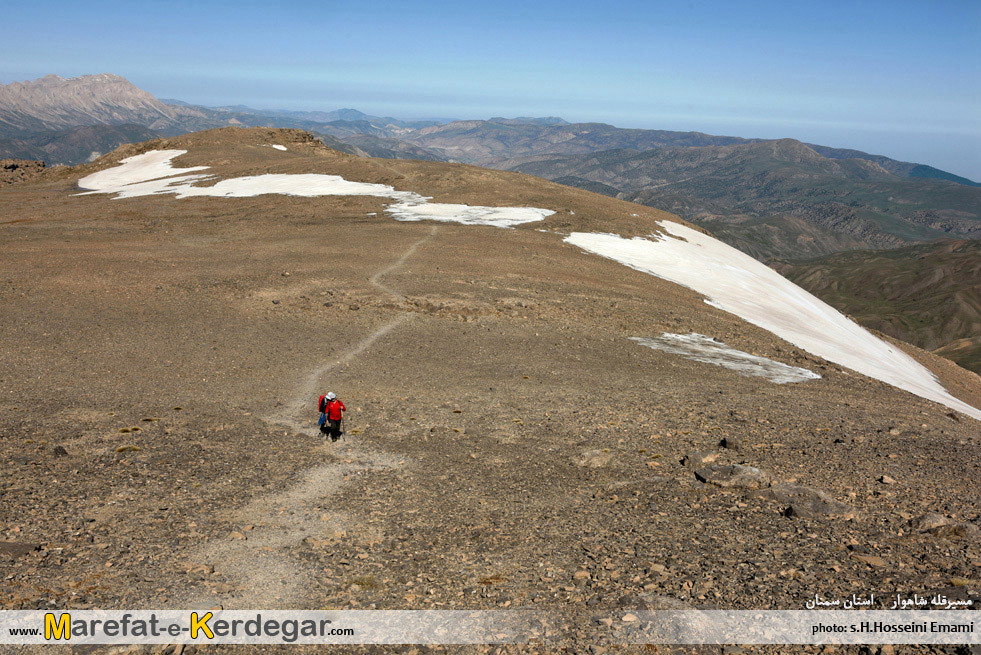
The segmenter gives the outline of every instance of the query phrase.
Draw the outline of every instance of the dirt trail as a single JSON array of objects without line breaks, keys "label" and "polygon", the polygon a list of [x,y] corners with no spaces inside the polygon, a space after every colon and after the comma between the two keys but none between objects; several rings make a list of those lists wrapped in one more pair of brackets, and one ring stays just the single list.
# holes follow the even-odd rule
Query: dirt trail
[{"label": "dirt trail", "polygon": [[[401,461],[389,455],[365,449],[362,445],[344,440],[325,448],[342,461],[316,467],[305,472],[301,482],[279,493],[258,498],[228,516],[229,521],[243,527],[222,540],[207,544],[195,559],[214,568],[225,586],[220,601],[225,608],[294,608],[307,606],[312,598],[303,594],[312,578],[301,562],[288,551],[307,538],[317,538],[348,527],[349,518],[329,510],[329,497],[339,489],[347,477],[382,468],[394,468],[402,465]],[[382,325],[335,359],[319,366],[308,374],[297,390],[292,400],[281,412],[266,419],[267,423],[319,439],[319,431],[312,425],[310,407],[323,377],[332,370],[349,363],[397,327],[413,319],[414,314],[405,313]],[[434,225],[426,236],[415,242],[393,263],[375,273],[369,280],[372,285],[400,302],[405,300],[404,295],[381,282],[383,277],[401,268],[416,251],[435,236],[439,227]],[[219,602],[219,598],[210,595],[187,598],[188,603],[195,606]]]}]

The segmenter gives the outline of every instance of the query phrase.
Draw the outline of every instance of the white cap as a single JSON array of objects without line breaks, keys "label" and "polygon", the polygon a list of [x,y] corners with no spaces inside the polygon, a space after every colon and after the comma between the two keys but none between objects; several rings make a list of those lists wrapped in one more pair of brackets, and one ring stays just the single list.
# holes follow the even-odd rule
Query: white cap
[{"label": "white cap", "polygon": [[326,397],[328,400],[332,400],[336,398],[336,395],[332,392],[328,392],[326,396]]}]

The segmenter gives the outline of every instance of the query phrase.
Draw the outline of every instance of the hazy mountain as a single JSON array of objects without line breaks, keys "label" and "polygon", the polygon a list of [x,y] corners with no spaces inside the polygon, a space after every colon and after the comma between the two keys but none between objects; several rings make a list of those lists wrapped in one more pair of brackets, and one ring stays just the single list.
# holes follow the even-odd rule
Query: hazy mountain
[{"label": "hazy mountain", "polygon": [[33,81],[0,85],[0,134],[9,135],[18,133],[57,130],[84,125],[102,124],[109,125],[138,124],[154,129],[171,126],[176,122],[179,111],[161,102],[149,93],[140,89],[121,77],[108,74],[99,74],[66,79],[52,74]]},{"label": "hazy mountain", "polygon": [[388,159],[408,159],[438,161],[447,161],[437,153],[401,140],[366,134],[355,134],[344,138],[343,141],[335,139],[339,142],[357,148],[364,156]]},{"label": "hazy mountain", "polygon": [[872,155],[858,150],[834,148],[812,144],[805,144],[823,156],[834,159],[861,159],[875,162],[888,171],[900,177],[913,178],[930,178],[950,181],[970,186],[981,186],[981,184],[968,179],[927,165],[898,161],[879,155]]},{"label": "hazy mountain", "polygon": [[701,224],[758,258],[815,256],[845,249],[894,247],[951,236],[981,238],[981,189],[939,180],[899,176],[868,158],[832,159],[819,154],[814,148],[793,139],[688,148],[670,147],[644,151],[618,150],[563,156],[543,156],[515,165],[513,169],[670,211]]},{"label": "hazy mountain", "polygon": [[[205,112],[217,112],[217,115],[234,115],[238,120],[248,125],[272,122],[285,126],[303,129],[313,129],[320,125],[320,130],[339,135],[326,126],[336,125],[338,130],[345,134],[376,133],[382,136],[391,136],[412,130],[442,124],[431,120],[407,121],[391,117],[382,117],[370,115],[355,109],[348,108],[331,111],[301,111],[256,109],[242,105],[218,107],[195,106],[180,102],[179,106],[192,107]],[[358,128],[351,129],[346,126],[354,123]]]},{"label": "hazy mountain", "polygon": [[525,119],[498,119],[489,121],[461,121],[419,129],[400,138],[438,153],[450,160],[500,168],[510,168],[518,159],[547,154],[571,154],[588,153],[616,148],[628,148],[643,150],[668,146],[696,146],[746,143],[751,140],[734,137],[714,136],[696,132],[677,132],[658,130],[626,129],[600,123],[554,124]]},{"label": "hazy mountain", "polygon": [[856,319],[862,324],[947,357],[964,367],[981,374],[981,240],[953,240],[884,251],[863,251],[843,253],[804,262],[781,262],[774,265],[776,269],[799,285]]},{"label": "hazy mountain", "polygon": [[76,164],[114,149],[124,143],[146,140],[157,135],[172,135],[227,125],[242,125],[231,116],[222,115],[188,105],[179,106],[166,104],[118,75],[100,74],[66,79],[55,75],[49,75],[38,80],[0,85],[0,157],[27,157],[41,159],[49,163]]}]

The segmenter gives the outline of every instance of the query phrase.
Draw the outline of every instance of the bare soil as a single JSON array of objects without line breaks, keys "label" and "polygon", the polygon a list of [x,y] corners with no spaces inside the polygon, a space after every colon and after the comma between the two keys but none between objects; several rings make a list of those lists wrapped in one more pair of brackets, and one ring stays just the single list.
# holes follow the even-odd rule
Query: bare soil
[{"label": "bare soil", "polygon": [[[976,535],[919,533],[909,522],[928,511],[977,527],[981,510],[979,424],[943,407],[806,354],[775,336],[706,305],[696,293],[569,247],[558,234],[569,229],[651,234],[661,212],[515,174],[438,163],[367,160],[328,151],[295,131],[219,130],[127,148],[89,166],[54,171],[0,191],[0,465],[0,540],[29,546],[5,556],[0,608],[148,608],[222,605],[227,608],[551,608],[584,617],[551,652],[668,652],[617,647],[614,630],[592,620],[663,596],[700,608],[800,609],[814,596],[943,592],[979,598],[981,546]],[[321,172],[413,190],[445,202],[550,207],[557,215],[516,229],[397,222],[385,216],[383,199],[262,196],[248,199],[74,196],[77,178],[135,152],[159,147],[188,147],[178,166],[209,164],[222,176],[274,172]],[[782,386],[637,345],[628,338],[667,332],[705,333],[740,349],[818,372],[821,380]],[[695,469],[731,463],[758,467],[780,480],[819,489],[855,509],[854,517],[787,517],[786,506],[753,493],[698,482]],[[334,390],[348,406],[345,440],[328,446],[316,430],[316,397]],[[981,379],[924,351],[914,351],[960,397],[978,403]],[[426,647],[336,649],[340,652],[431,652]],[[970,652],[955,648],[897,647],[895,652]],[[776,646],[743,652],[790,652]],[[263,145],[287,144],[287,154]]]}]

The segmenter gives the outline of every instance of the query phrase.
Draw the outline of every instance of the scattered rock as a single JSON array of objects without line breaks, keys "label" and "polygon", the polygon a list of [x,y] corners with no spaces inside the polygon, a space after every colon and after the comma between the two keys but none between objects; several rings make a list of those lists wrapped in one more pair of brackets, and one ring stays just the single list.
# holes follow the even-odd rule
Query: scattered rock
[{"label": "scattered rock", "polygon": [[59,445],[60,446],[55,446],[52,450],[52,455],[55,457],[64,457],[68,456],[68,452],[64,447]]},{"label": "scattered rock", "polygon": [[126,445],[115,448],[115,453],[139,452],[140,448],[134,445]]},{"label": "scattered rock", "polygon": [[772,475],[754,467],[734,464],[730,465],[715,465],[696,470],[695,476],[700,482],[728,489],[740,489],[755,490],[770,486],[774,480]]},{"label": "scattered rock", "polygon": [[896,480],[888,475],[883,475],[878,478],[879,482],[887,485],[896,484]]},{"label": "scattered rock", "polygon": [[0,160],[0,187],[25,181],[38,176],[44,171],[45,165],[43,161],[8,159]]},{"label": "scattered rock", "polygon": [[692,609],[692,606],[681,600],[673,597],[642,592],[637,594],[623,597],[619,600],[622,607],[629,607],[644,611],[681,610]]}]

